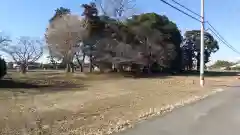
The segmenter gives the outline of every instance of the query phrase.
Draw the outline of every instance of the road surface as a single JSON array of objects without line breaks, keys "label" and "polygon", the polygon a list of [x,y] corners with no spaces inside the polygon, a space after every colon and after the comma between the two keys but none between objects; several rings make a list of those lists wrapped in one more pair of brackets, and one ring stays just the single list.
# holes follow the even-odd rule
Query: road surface
[{"label": "road surface", "polygon": [[207,98],[194,104],[188,105],[184,107],[177,109],[170,113],[162,117],[159,117],[153,120],[145,121],[137,125],[133,129],[129,129],[121,133],[117,133],[114,135],[240,135],[240,87],[234,86],[227,90],[219,93],[213,96]]}]

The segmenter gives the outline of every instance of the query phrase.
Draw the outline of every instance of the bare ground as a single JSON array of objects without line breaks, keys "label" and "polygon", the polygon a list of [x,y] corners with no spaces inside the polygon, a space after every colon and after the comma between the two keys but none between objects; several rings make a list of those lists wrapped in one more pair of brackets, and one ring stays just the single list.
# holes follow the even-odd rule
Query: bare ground
[{"label": "bare ground", "polygon": [[218,76],[218,74],[213,75],[206,78],[207,82],[205,88],[199,87],[199,77],[195,76],[164,76],[152,78],[140,78],[136,79],[123,77],[114,75],[106,75],[82,74],[66,75],[60,72],[31,72],[24,76],[17,73],[13,73],[9,75],[13,80],[6,80],[1,82],[0,87],[0,116],[0,134],[6,135],[23,134],[40,135],[57,134],[74,134],[81,135],[88,134],[92,135],[101,134],[109,134],[112,132],[118,132],[126,127],[130,127],[147,115],[145,115],[150,109],[159,110],[164,106],[195,96],[200,96],[212,91],[215,88],[222,88],[227,87],[231,84],[236,81],[235,75],[226,75]]}]

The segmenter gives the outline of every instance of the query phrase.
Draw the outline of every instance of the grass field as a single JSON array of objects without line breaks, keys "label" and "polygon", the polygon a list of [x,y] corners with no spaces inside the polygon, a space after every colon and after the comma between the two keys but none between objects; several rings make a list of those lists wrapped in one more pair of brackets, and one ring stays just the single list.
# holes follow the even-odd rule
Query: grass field
[{"label": "grass field", "polygon": [[25,134],[39,135],[62,134],[75,134],[80,135],[89,134],[93,135],[100,134],[109,134],[112,132],[117,132],[127,127],[130,127],[140,120],[150,117],[149,112],[161,112],[161,108],[167,105],[176,103],[183,100],[196,96],[201,96],[212,91],[215,88],[222,88],[229,87],[236,81],[236,73],[218,72],[207,73],[205,89],[200,87],[198,74],[193,74],[173,76],[168,76],[164,75],[152,78],[129,78],[114,74],[86,74],[76,73],[72,75],[67,75],[60,71],[38,71],[30,72],[24,75],[14,72],[10,72],[7,77],[11,78],[11,80],[2,80],[0,83],[0,116],[0,134],[4,135]]}]

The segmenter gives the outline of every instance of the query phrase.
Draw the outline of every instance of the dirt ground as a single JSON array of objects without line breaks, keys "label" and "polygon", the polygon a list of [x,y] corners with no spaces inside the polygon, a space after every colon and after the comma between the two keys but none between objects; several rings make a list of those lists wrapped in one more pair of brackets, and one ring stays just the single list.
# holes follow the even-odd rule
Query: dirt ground
[{"label": "dirt ground", "polygon": [[113,132],[117,132],[127,127],[130,127],[140,120],[147,117],[147,113],[152,110],[156,111],[160,110],[164,106],[176,103],[180,101],[191,97],[203,95],[217,88],[223,88],[228,87],[236,81],[236,74],[216,73],[212,74],[206,77],[206,85],[203,89],[199,85],[199,78],[197,75],[163,76],[152,78],[130,78],[107,74],[86,74],[76,73],[73,75],[67,75],[61,72],[52,71],[50,72],[43,71],[39,72],[30,72],[26,75],[21,75],[18,73],[11,73],[7,76],[12,80],[4,80],[0,82],[0,116],[0,135],[26,134],[35,135],[50,135],[68,134],[85,135],[109,134]]}]

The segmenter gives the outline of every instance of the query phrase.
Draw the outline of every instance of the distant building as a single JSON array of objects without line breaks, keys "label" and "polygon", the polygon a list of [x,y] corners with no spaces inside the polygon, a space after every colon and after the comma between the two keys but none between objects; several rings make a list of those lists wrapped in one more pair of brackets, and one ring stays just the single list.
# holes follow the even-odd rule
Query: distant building
[{"label": "distant building", "polygon": [[240,63],[238,64],[236,64],[232,66],[230,66],[230,68],[239,67],[240,67]]},{"label": "distant building", "polygon": [[7,62],[7,68],[9,69],[13,69],[14,63],[12,62]]},{"label": "distant building", "polygon": [[[31,63],[29,63],[27,68],[29,69],[33,69],[40,68],[41,67],[41,63],[33,62]],[[15,69],[19,69],[20,68],[20,64],[18,63],[12,63],[12,68]]]}]

